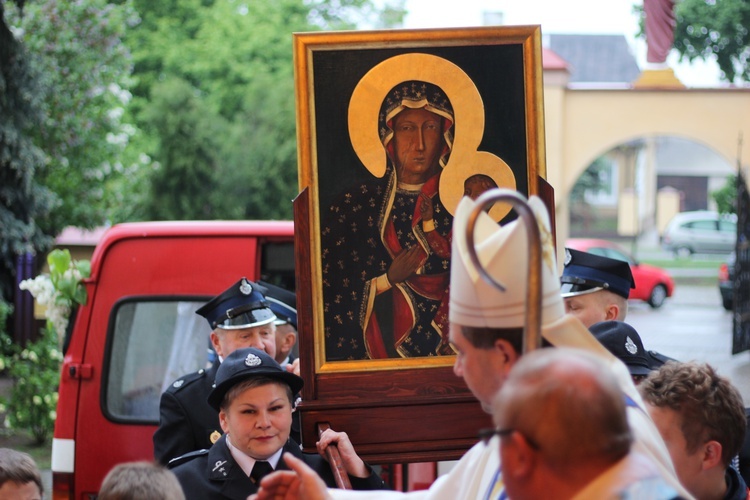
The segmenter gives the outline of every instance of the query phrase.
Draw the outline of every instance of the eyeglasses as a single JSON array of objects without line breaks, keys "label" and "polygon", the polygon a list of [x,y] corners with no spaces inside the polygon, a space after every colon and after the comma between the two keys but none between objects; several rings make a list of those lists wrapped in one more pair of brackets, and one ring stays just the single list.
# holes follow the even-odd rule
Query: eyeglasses
[{"label": "eyeglasses", "polygon": [[522,432],[516,429],[508,429],[486,428],[479,430],[478,437],[482,443],[486,446],[493,436],[497,435],[501,437],[507,436],[515,432],[519,433],[533,449],[538,450],[541,448],[537,443]]}]

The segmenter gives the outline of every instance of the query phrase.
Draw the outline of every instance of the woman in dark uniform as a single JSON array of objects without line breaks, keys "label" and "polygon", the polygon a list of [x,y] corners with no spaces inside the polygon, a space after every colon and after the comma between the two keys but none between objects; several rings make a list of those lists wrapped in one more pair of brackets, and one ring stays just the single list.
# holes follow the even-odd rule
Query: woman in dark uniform
[{"label": "woman in dark uniform", "polygon": [[[289,440],[292,422],[293,396],[301,390],[303,383],[301,378],[282,369],[276,361],[263,351],[253,348],[244,348],[231,353],[218,368],[214,388],[208,397],[208,403],[219,412],[220,424],[224,434],[210,449],[190,453],[171,461],[169,465],[179,480],[187,499],[233,499],[244,500],[257,491],[257,485],[263,476],[277,469],[288,469],[281,456],[286,451],[303,460],[321,476],[329,487],[336,487],[330,465],[319,455],[303,454],[295,443]],[[345,433],[339,433],[329,430],[321,436],[321,443],[338,443],[341,457],[354,489],[385,489],[384,483],[356,454]]]}]

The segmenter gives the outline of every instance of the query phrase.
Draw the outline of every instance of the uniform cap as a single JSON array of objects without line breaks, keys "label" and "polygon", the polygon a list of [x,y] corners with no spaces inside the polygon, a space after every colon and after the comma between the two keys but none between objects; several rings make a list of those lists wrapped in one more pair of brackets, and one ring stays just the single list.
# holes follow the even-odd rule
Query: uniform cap
[{"label": "uniform cap", "polygon": [[215,379],[214,386],[207,399],[208,404],[218,411],[226,393],[234,386],[240,382],[253,377],[265,377],[278,380],[289,385],[293,394],[299,393],[303,386],[303,379],[283,369],[273,358],[263,351],[255,348],[242,348],[236,350],[226,357],[219,367]]},{"label": "uniform cap", "polygon": [[[523,327],[525,323],[529,260],[528,241],[524,224],[519,219],[500,227],[487,213],[480,212],[474,230],[474,242],[479,260],[490,275],[506,287],[505,293],[484,280],[471,262],[465,236],[469,217],[477,203],[465,196],[458,205],[453,224],[453,241],[451,269],[449,318],[451,322],[466,326],[508,329]],[[528,202],[536,217],[540,230],[542,242],[542,329],[565,317],[563,301],[560,294],[549,219],[546,208],[539,197],[532,196]]]},{"label": "uniform cap", "polygon": [[619,321],[605,321],[594,324],[590,328],[591,333],[616,357],[626,365],[631,375],[647,375],[657,367],[652,366],[652,359],[644,347],[640,336],[632,326]]},{"label": "uniform cap", "polygon": [[262,281],[257,282],[268,290],[265,296],[270,308],[277,318],[274,324],[279,325],[287,323],[292,324],[296,330],[297,326],[296,295],[292,292],[278,286]]},{"label": "uniform cap", "polygon": [[566,248],[565,264],[561,280],[561,293],[564,298],[591,293],[601,290],[608,290],[627,299],[631,288],[635,288],[635,283],[630,267],[627,262],[572,249]]},{"label": "uniform cap", "polygon": [[243,277],[236,283],[198,309],[196,313],[206,318],[212,330],[218,328],[230,330],[261,326],[273,322],[276,318],[264,296],[265,288]]}]

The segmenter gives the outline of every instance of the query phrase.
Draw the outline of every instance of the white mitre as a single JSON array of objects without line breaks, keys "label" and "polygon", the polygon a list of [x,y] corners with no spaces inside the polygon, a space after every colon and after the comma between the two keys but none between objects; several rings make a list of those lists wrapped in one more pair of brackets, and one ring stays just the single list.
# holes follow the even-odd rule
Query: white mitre
[{"label": "white mitre", "polygon": [[[529,244],[524,223],[520,218],[501,227],[484,212],[480,212],[474,230],[474,242],[479,260],[490,275],[506,287],[504,292],[483,279],[472,263],[468,254],[466,233],[469,217],[477,204],[466,196],[459,204],[454,217],[453,228],[449,318],[450,322],[466,326],[497,328],[524,328],[529,272]],[[544,203],[537,196],[533,196],[527,201],[535,215],[540,231],[542,246],[542,335],[554,343],[554,330],[565,328],[567,334],[583,331],[585,337],[592,337],[583,325],[565,314],[557,269],[548,213]]]}]

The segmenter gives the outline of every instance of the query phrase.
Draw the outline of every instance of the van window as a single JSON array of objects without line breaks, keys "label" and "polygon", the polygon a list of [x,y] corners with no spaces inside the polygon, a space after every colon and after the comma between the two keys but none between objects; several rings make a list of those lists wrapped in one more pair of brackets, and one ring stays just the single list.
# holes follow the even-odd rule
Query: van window
[{"label": "van window", "polygon": [[295,267],[294,242],[268,242],[262,245],[261,261],[262,277],[261,279],[268,282],[288,290],[295,290]]},{"label": "van window", "polygon": [[103,399],[104,412],[111,420],[138,423],[158,424],[160,395],[168,384],[172,383],[181,376],[207,366],[212,359],[209,344],[210,329],[206,321],[194,312],[209,299],[204,297],[186,300],[164,300],[152,298],[130,298],[117,304],[110,319],[108,358],[105,363],[106,392]]}]

